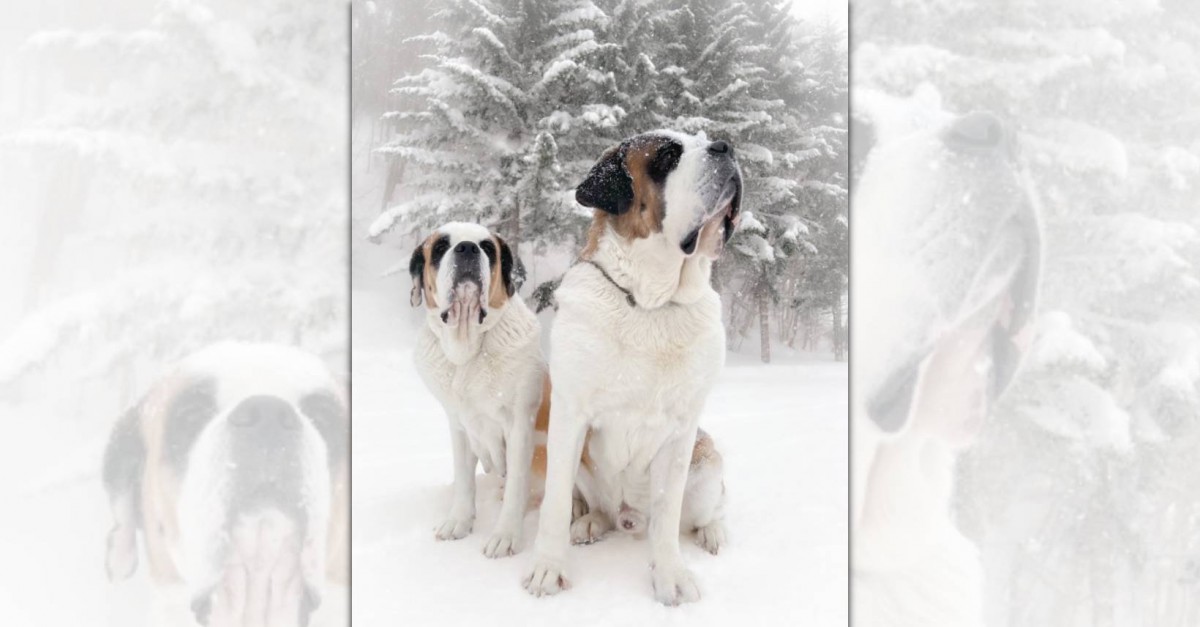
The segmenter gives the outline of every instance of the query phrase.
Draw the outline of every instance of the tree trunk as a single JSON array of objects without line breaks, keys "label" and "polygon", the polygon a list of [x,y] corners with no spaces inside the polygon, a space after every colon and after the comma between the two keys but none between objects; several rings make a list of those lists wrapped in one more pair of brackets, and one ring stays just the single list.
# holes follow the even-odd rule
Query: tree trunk
[{"label": "tree trunk", "polygon": [[832,310],[833,318],[832,322],[833,334],[833,349],[835,360],[840,362],[846,360],[847,346],[847,341],[845,325],[843,323],[843,295],[840,285],[834,289]]},{"label": "tree trunk", "polygon": [[761,359],[763,363],[770,364],[770,344],[769,321],[769,301],[765,279],[760,285],[758,292],[759,304],[759,315],[761,350]]},{"label": "tree trunk", "polygon": [[512,235],[508,243],[511,249],[515,252],[519,246],[521,241],[521,214],[520,199],[514,201],[513,221],[511,231]]}]

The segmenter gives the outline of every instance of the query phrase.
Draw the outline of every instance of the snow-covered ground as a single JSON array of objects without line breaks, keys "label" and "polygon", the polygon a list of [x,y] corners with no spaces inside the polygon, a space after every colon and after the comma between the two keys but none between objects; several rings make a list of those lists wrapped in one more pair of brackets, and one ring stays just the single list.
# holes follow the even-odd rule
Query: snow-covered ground
[{"label": "snow-covered ground", "polygon": [[[570,549],[572,589],[553,598],[534,599],[520,587],[537,524],[537,512],[526,515],[525,548],[518,556],[495,561],[480,554],[499,509],[499,482],[489,479],[478,495],[475,533],[458,542],[436,542],[432,528],[445,512],[451,496],[451,457],[446,419],[440,406],[419,380],[412,363],[411,342],[421,320],[408,304],[408,276],[401,275],[357,285],[353,295],[353,617],[360,625],[733,625],[847,625],[847,370],[844,364],[779,356],[784,363],[763,366],[754,357],[732,354],[711,396],[701,425],[713,435],[726,463],[730,544],[713,557],[686,540],[683,554],[700,581],[703,597],[699,603],[669,609],[652,599],[646,541],[610,536],[600,543]],[[389,254],[376,248],[370,256]]]}]

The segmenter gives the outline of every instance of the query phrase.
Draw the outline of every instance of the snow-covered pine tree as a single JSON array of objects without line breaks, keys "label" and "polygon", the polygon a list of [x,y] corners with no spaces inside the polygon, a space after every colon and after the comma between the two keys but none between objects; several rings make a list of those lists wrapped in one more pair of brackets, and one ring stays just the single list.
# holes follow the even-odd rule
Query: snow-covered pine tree
[{"label": "snow-covered pine tree", "polygon": [[440,30],[417,38],[433,47],[426,70],[397,79],[394,92],[419,98],[420,107],[387,113],[399,130],[379,151],[389,157],[406,163],[405,197],[384,212],[371,228],[371,235],[377,238],[401,221],[410,229],[424,230],[453,219],[484,222],[513,241],[539,247],[563,243],[581,236],[588,217],[575,206],[569,189],[607,142],[615,141],[625,109],[607,104],[614,88],[612,73],[600,70],[596,60],[607,48],[596,39],[608,21],[604,13],[589,1],[463,0],[449,3],[436,17]]},{"label": "snow-covered pine tree", "polygon": [[0,149],[32,152],[44,169],[36,173],[46,191],[42,216],[62,215],[44,224],[36,247],[48,250],[39,266],[26,317],[0,350],[0,382],[16,390],[35,383],[28,374],[54,372],[53,388],[79,385],[79,411],[94,409],[95,396],[81,386],[86,382],[109,402],[129,403],[144,381],[142,377],[204,344],[224,338],[294,343],[334,358],[345,349],[344,140],[345,65],[330,62],[345,55],[343,7],[335,1],[295,4],[274,0],[249,6],[180,2],[156,3],[126,20],[138,26],[116,29],[83,27],[39,32],[26,41],[23,61],[48,87],[46,101],[29,107],[44,113],[0,139]]},{"label": "snow-covered pine tree", "polygon": [[[769,361],[771,311],[788,324],[778,335],[793,345],[798,327],[812,328],[819,316],[832,321],[844,297],[846,268],[845,207],[845,55],[835,36],[818,37],[814,27],[797,23],[787,5],[765,0],[678,2],[667,24],[679,37],[666,45],[664,55],[672,63],[660,69],[668,115],[662,116],[665,125],[735,141],[747,188],[742,227],[730,242],[731,254],[718,265],[717,279],[729,308],[727,318],[731,335],[740,336],[757,322],[762,360]],[[834,347],[845,346],[841,313],[830,327]],[[815,246],[818,237],[826,239],[829,248]]]},{"label": "snow-covered pine tree", "polygon": [[1192,460],[1200,438],[1198,382],[1200,378],[1200,285],[1196,210],[1200,177],[1200,120],[1193,111],[1200,91],[1200,62],[1194,45],[1200,26],[1195,4],[1072,0],[1049,5],[963,6],[934,1],[906,2],[905,10],[921,14],[920,21],[898,24],[887,2],[862,3],[856,12],[855,31],[870,34],[854,52],[856,83],[907,96],[926,81],[936,86],[950,111],[994,110],[1014,123],[1043,213],[1046,252],[1039,335],[1025,371],[961,465],[959,519],[985,549],[984,560],[994,566],[988,579],[996,624],[1197,624],[1195,520],[1200,520],[1200,492]]},{"label": "snow-covered pine tree", "polygon": [[[832,113],[845,98],[845,50],[832,39],[815,36],[812,28],[797,28],[788,7],[764,1],[703,0],[662,3],[621,0],[538,2],[477,0],[453,2],[438,16],[439,31],[416,38],[430,49],[426,69],[400,77],[393,92],[413,100],[385,117],[397,123],[397,135],[379,150],[405,168],[404,194],[373,223],[369,233],[376,238],[401,223],[405,233],[425,230],[450,219],[478,220],[521,242],[521,255],[538,264],[548,250],[553,258],[568,258],[577,253],[589,214],[575,206],[572,191],[601,152],[623,138],[655,128],[671,127],[734,141],[747,177],[749,218],[763,227],[737,236],[718,276],[729,303],[738,292],[762,295],[763,308],[749,311],[769,318],[772,314],[789,322],[779,337],[794,339],[799,310],[828,328],[832,304],[843,292],[824,285],[830,267],[844,283],[844,175],[837,172],[839,150],[844,141],[845,116]],[[538,306],[547,305],[564,261],[557,259],[531,271],[537,286],[532,292]],[[744,334],[752,323],[735,307],[733,329]],[[749,254],[762,242],[774,257],[764,263]],[[769,322],[758,325],[769,347]],[[825,63],[840,56],[841,66]]]}]

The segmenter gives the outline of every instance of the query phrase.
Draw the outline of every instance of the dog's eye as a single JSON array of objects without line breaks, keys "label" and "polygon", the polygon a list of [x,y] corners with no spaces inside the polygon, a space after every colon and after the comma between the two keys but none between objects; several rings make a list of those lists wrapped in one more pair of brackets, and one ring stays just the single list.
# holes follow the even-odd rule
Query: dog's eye
[{"label": "dog's eye", "polygon": [[333,468],[344,459],[349,445],[349,427],[344,406],[335,396],[326,392],[318,392],[304,397],[299,404],[301,411],[312,423],[326,444],[329,464]]},{"label": "dog's eye", "polygon": [[497,253],[496,248],[493,242],[489,240],[481,241],[479,245],[487,257],[490,265],[494,265],[496,261],[496,255]]},{"label": "dog's eye", "polygon": [[649,174],[652,180],[661,183],[677,167],[683,151],[682,145],[673,141],[662,146],[657,152],[649,167]]},{"label": "dog's eye", "polygon": [[218,413],[215,384],[211,381],[205,380],[193,384],[175,396],[168,409],[164,439],[166,460],[177,468],[185,467],[189,451],[204,428]]},{"label": "dog's eye", "polygon": [[438,266],[443,256],[447,253],[450,248],[449,236],[443,235],[434,242],[431,252],[431,262],[435,268]]}]

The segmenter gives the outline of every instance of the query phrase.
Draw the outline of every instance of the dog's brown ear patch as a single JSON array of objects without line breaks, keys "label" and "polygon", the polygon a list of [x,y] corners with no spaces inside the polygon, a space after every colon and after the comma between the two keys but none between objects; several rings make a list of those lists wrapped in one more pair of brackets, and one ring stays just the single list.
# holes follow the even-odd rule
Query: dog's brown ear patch
[{"label": "dog's brown ear patch", "polygon": [[426,247],[424,242],[415,248],[410,259],[409,267],[409,271],[413,284],[410,294],[410,304],[414,307],[421,305],[423,301],[425,268],[427,263],[425,252]]},{"label": "dog's brown ear patch", "polygon": [[126,579],[134,574],[138,565],[138,552],[137,533],[140,526],[142,479],[146,462],[146,447],[142,437],[139,405],[127,411],[114,426],[104,453],[103,479],[114,521],[113,526],[107,535],[106,568],[109,580],[114,582]]},{"label": "dog's brown ear patch", "polygon": [[[610,228],[625,239],[643,238],[661,230],[666,208],[662,188],[666,175],[662,170],[663,159],[668,157],[677,162],[680,145],[666,137],[650,135],[636,137],[606,151],[582,185],[577,189],[576,198],[582,205],[596,209],[581,258],[590,259],[596,248],[600,237]],[[608,204],[595,202],[595,198],[610,199]],[[614,165],[614,159],[619,159],[619,165]]]},{"label": "dog's brown ear patch", "polygon": [[436,308],[436,282],[437,270],[436,265],[432,260],[432,249],[435,242],[438,238],[438,233],[434,232],[423,241],[414,251],[410,259],[409,270],[413,285],[410,295],[410,304],[414,307],[418,306],[424,302],[428,308],[432,309]]},{"label": "dog's brown ear patch", "polygon": [[492,235],[492,243],[496,249],[498,258],[491,263],[491,277],[489,293],[489,307],[496,308],[502,307],[516,291],[516,286],[514,282],[514,272],[517,261],[511,249],[505,241],[499,235]]}]

